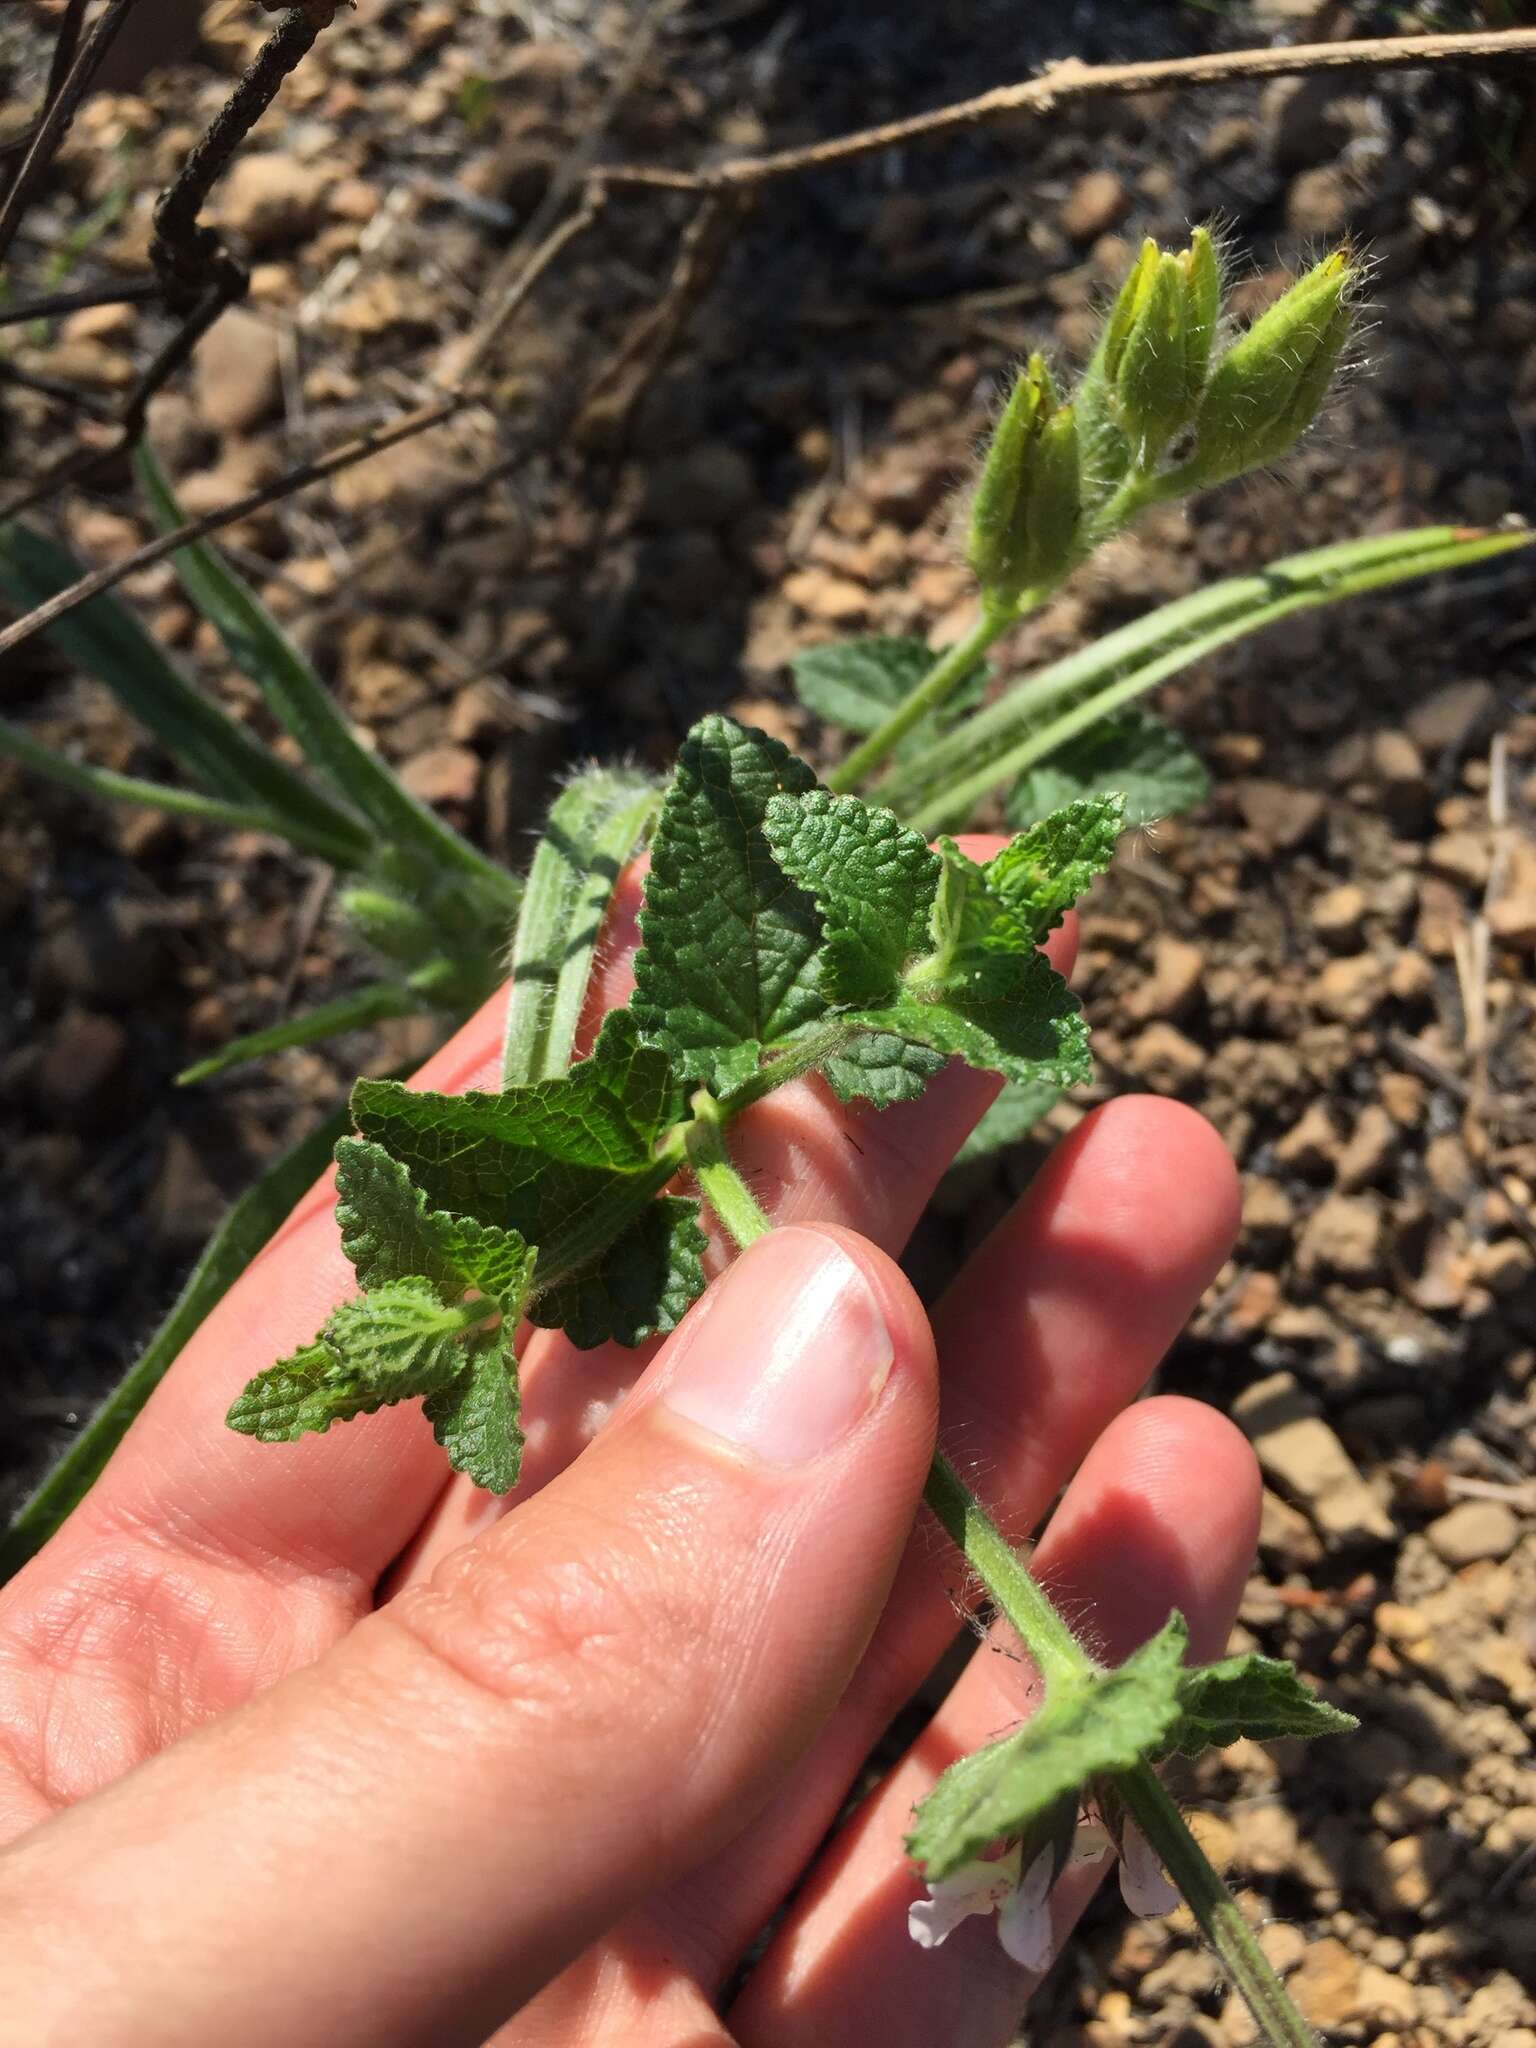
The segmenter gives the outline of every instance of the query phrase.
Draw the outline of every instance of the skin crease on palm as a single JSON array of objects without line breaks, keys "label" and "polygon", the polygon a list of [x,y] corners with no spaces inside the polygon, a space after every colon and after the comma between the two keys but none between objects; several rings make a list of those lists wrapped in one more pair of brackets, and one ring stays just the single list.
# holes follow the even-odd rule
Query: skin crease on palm
[{"label": "skin crease on palm", "polygon": [[[0,1601],[0,1940],[9,2021],[29,2043],[402,2044],[656,2048],[857,2043],[985,2048],[1007,2041],[1032,1986],[978,1918],[930,1952],[907,1940],[906,1909],[920,1891],[901,1847],[912,1806],[947,1764],[1028,1712],[1028,1671],[1003,1642],[976,1656],[915,1747],[828,1843],[825,1835],[872,1745],[954,1635],[964,1570],[917,1501],[935,1433],[1019,1541],[1067,1486],[1034,1562],[1067,1613],[1091,1615],[1093,1648],[1118,1659],[1181,1607],[1199,1660],[1220,1654],[1254,1548],[1259,1487],[1248,1446],[1212,1409],[1137,1394],[1227,1253],[1237,1225],[1236,1175],[1213,1132],[1188,1109],[1151,1098],[1121,1098],[1084,1118],[926,1318],[891,1261],[996,1083],[953,1067],[918,1102],[876,1115],[839,1108],[819,1083],[792,1083],[742,1119],[732,1150],[777,1224],[666,1345],[578,1354],[557,1334],[535,1333],[524,1349],[524,1477],[506,1503],[450,1478],[415,1406],[389,1410],[288,1447],[260,1446],[223,1428],[223,1409],[248,1376],[308,1337],[353,1284],[322,1183],[189,1344],[85,1505]],[[678,1387],[727,1367],[799,1274],[849,1270],[886,1347],[861,1416],[813,1459],[780,1470],[682,1419]],[[436,1088],[495,1085],[502,1005],[493,1000],[421,1073]],[[589,1019],[628,994],[639,870],[623,881]],[[792,1891],[794,1904],[726,2011],[741,1958]],[[1052,1907],[1061,1935],[1085,1901],[1066,1879]],[[1069,965],[1071,927],[1051,947]]]}]

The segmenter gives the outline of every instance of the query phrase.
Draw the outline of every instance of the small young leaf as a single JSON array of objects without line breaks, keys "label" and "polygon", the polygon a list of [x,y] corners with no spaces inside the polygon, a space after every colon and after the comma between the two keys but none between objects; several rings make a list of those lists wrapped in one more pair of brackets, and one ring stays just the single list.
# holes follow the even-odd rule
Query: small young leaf
[{"label": "small young leaf", "polygon": [[1020,776],[1007,800],[1007,820],[1018,829],[1030,827],[1073,801],[1118,792],[1124,797],[1126,826],[1135,829],[1202,803],[1210,791],[1210,777],[1202,762],[1180,735],[1150,713],[1133,708],[1102,719]]},{"label": "small young leaf", "polygon": [[682,1109],[665,1053],[640,1043],[633,1014],[619,1010],[608,1016],[591,1055],[563,1076],[497,1094],[444,1095],[409,1089],[398,1083],[363,1081],[353,1091],[353,1110],[358,1129],[404,1165],[430,1206],[516,1230],[530,1244],[552,1245],[564,1225],[623,1178],[650,1168],[655,1140]]},{"label": "small young leaf", "polygon": [[985,865],[988,885],[1027,926],[1036,944],[1061,923],[1066,911],[1110,864],[1123,823],[1123,801],[1117,794],[1072,803],[1017,836]]},{"label": "small young leaf", "polygon": [[520,1428],[517,1363],[506,1328],[472,1345],[466,1365],[455,1379],[427,1399],[424,1411],[453,1468],[493,1494],[506,1494],[515,1485],[520,1469],[524,1438]]},{"label": "small young leaf", "polygon": [[652,1201],[641,1217],[591,1264],[542,1293],[529,1307],[530,1318],[540,1327],[561,1328],[579,1349],[589,1349],[611,1340],[630,1347],[675,1328],[706,1283],[701,1259],[708,1241],[697,1220],[700,1204],[693,1198],[663,1196]]},{"label": "small young leaf", "polygon": [[417,1277],[393,1280],[334,1310],[324,1329],[321,1340],[359,1381],[390,1402],[434,1391],[456,1377],[463,1364],[462,1336],[465,1326],[462,1315],[444,1305],[428,1279]]},{"label": "small young leaf", "polygon": [[805,793],[815,785],[811,770],[767,735],[713,714],[696,724],[684,742],[656,832],[645,896],[631,1013],[648,1040],[668,1052],[681,1078],[723,1092],[755,1069],[761,1045],[788,1037],[825,1010],[814,970],[820,935],[812,901],[775,863],[762,832],[765,812],[774,795]]},{"label": "small young leaf", "polygon": [[[939,656],[918,638],[870,636],[807,649],[793,656],[790,663],[796,693],[808,709],[827,722],[861,735],[875,731],[924,679]],[[941,730],[980,701],[986,678],[986,668],[979,663],[938,712],[936,723]],[[907,736],[896,748],[896,755],[926,743],[921,731]]]},{"label": "small young leaf", "polygon": [[[1112,846],[1117,800],[1076,807],[1016,841],[983,870],[945,840],[935,854],[885,811],[850,797],[831,798],[819,793],[770,805],[766,830],[776,855],[813,893],[824,919],[823,984],[846,1020],[1031,1085],[1073,1086],[1089,1073],[1084,1022],[1065,985],[1036,950],[1036,943]],[[872,1099],[899,1099],[921,1077],[909,1069],[895,1079],[900,1091]],[[853,1093],[869,1093],[844,1066],[838,1082]]]},{"label": "small young leaf", "polygon": [[463,1280],[437,1240],[429,1223],[426,1195],[412,1183],[407,1169],[376,1143],[348,1137],[336,1144],[337,1216],[343,1248],[364,1291],[421,1275],[447,1303],[463,1291]]},{"label": "small young leaf", "polygon": [[1016,1835],[1095,1775],[1128,1770],[1163,1741],[1179,1714],[1179,1684],[1188,1630],[1176,1613],[1160,1632],[1116,1669],[1075,1688],[1061,1690],[1023,1727],[952,1765],[918,1807],[906,1847],[931,1885],[996,1843]]},{"label": "small young leaf", "polygon": [[443,1304],[456,1303],[468,1287],[496,1303],[504,1318],[515,1326],[533,1279],[535,1253],[517,1232],[428,1207],[425,1194],[414,1186],[405,1167],[373,1142],[348,1137],[337,1144],[337,1215],[344,1249],[364,1290],[376,1290],[397,1281],[425,1281]]},{"label": "small young leaf", "polygon": [[858,1034],[839,1052],[825,1060],[820,1071],[841,1102],[865,1099],[878,1108],[920,1097],[929,1081],[947,1064],[947,1055],[920,1042],[903,1039],[890,1031],[869,1031]]},{"label": "small young leaf", "polygon": [[439,1211],[429,1211],[427,1220],[434,1242],[463,1283],[497,1305],[504,1320],[515,1328],[533,1282],[537,1252],[515,1231]]},{"label": "small young leaf", "polygon": [[1260,1742],[1290,1737],[1307,1738],[1351,1731],[1359,1725],[1355,1717],[1323,1701],[1306,1686],[1289,1663],[1253,1652],[1182,1673],[1179,1689],[1179,1715],[1163,1745],[1163,1753],[1196,1756],[1209,1747],[1223,1748],[1244,1737]]},{"label": "small young leaf", "polygon": [[767,807],[764,832],[779,867],[811,894],[828,922],[819,971],[822,990],[832,1005],[880,1003],[889,997],[906,963],[925,948],[940,862],[920,835],[900,825],[893,813],[852,796],[834,796],[818,789],[800,798],[774,798]]},{"label": "small young leaf", "polygon": [[332,1423],[375,1411],[394,1397],[370,1383],[321,1338],[253,1377],[227,1411],[226,1422],[231,1429],[269,1443],[294,1441],[308,1432],[325,1432]]}]

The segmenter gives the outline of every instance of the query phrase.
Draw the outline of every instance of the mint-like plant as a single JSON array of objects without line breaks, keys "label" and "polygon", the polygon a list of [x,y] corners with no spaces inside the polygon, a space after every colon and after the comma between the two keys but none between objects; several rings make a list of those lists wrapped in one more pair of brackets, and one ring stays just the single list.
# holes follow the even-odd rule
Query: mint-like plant
[{"label": "mint-like plant", "polygon": [[[1225,348],[1222,264],[1200,229],[1181,252],[1144,244],[1072,392],[1034,355],[1012,384],[964,512],[962,545],[980,594],[976,625],[946,650],[885,636],[805,652],[793,666],[802,702],[854,742],[824,781],[776,740],[715,715],[693,727],[665,789],[631,770],[586,770],[560,795],[523,885],[425,814],[349,734],[317,679],[211,548],[178,562],[187,587],[328,787],[316,790],[201,699],[118,610],[79,609],[72,647],[164,741],[200,792],[105,777],[0,724],[0,747],[59,780],[229,823],[267,822],[345,873],[344,914],[391,970],[374,1002],[463,1013],[494,971],[493,928],[517,907],[501,1089],[450,1097],[379,1079],[358,1082],[336,1156],[340,1234],[360,1287],[306,1344],[252,1379],[228,1413],[232,1428],[280,1443],[404,1400],[420,1400],[452,1467],[497,1494],[516,1485],[522,1452],[515,1339],[522,1322],[562,1329],[577,1347],[637,1343],[675,1328],[704,1287],[705,1210],[738,1247],[771,1227],[731,1158],[732,1125],[758,1101],[804,1075],[878,1108],[916,1097],[951,1058],[1005,1080],[963,1158],[1016,1139],[1090,1069],[1085,1020],[1039,945],[1111,859],[1119,831],[1200,799],[1209,779],[1188,747],[1137,700],[1190,661],[1289,613],[1530,544],[1529,532],[1430,528],[1313,550],[1174,602],[1019,682],[1001,684],[986,662],[1004,635],[1144,508],[1277,460],[1314,419],[1347,342],[1359,270],[1347,250],[1328,255]],[[935,1458],[925,1498],[1042,1678],[1037,1715],[949,1770],[916,1812],[908,1846],[930,1892],[912,1911],[913,1938],[929,1946],[969,1913],[996,1908],[1009,1953],[1039,1966],[1050,1887],[1070,1861],[1119,1849],[1128,1897],[1154,1903],[1173,1879],[1273,2044],[1312,2039],[1156,1774],[1160,1762],[1246,1737],[1313,1736],[1352,1726],[1275,1660],[1246,1655],[1191,1670],[1178,1615],[1119,1668],[1103,1668],[1062,1619],[948,1462]],[[119,1398],[23,1512],[6,1547],[14,1565],[67,1513],[190,1325],[226,1283],[239,1237],[217,1250]],[[620,870],[650,844],[633,995],[572,1064],[600,932]],[[46,583],[64,572],[37,535],[0,533],[0,586]],[[983,864],[945,837],[999,797],[1016,836]],[[147,458],[140,477],[160,519],[175,517],[169,486]],[[357,1008],[267,1036],[272,1046],[358,1019]]]}]

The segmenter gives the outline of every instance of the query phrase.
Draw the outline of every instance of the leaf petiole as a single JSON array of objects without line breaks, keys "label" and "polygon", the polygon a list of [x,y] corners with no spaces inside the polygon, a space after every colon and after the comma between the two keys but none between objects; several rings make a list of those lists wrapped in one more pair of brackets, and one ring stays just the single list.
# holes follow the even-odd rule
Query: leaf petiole
[{"label": "leaf petiole", "polygon": [[720,1103],[703,1088],[692,1097],[693,1120],[686,1128],[687,1157],[700,1188],[720,1224],[741,1250],[771,1229],[772,1225],[727,1154],[723,1136],[724,1122]]}]

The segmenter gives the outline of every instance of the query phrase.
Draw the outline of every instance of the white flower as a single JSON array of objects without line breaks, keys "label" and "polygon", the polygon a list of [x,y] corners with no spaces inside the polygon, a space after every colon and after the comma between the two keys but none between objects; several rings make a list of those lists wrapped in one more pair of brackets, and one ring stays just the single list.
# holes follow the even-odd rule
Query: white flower
[{"label": "white flower", "polygon": [[908,1928],[911,1939],[925,1949],[939,1946],[964,1919],[974,1914],[992,1912],[1015,1893],[1019,1882],[1022,1847],[1016,1842],[1003,1857],[994,1861],[975,1861],[965,1864],[945,1878],[927,1886],[929,1897],[909,1907]]},{"label": "white flower", "polygon": [[[1021,1842],[1014,1842],[1000,1859],[972,1861],[928,1887],[928,1897],[909,1906],[908,1929],[911,1939],[925,1949],[939,1946],[963,1920],[974,1914],[998,1912],[998,1938],[1006,1953],[1020,1966],[1038,1975],[1049,1968],[1056,1952],[1049,1900],[1056,1875],[1054,1847],[1046,1845],[1023,1867]],[[1151,1847],[1136,1828],[1125,1825],[1120,1852],[1120,1884],[1126,1906],[1139,1916],[1160,1915],[1174,1909],[1179,1898]],[[1101,1863],[1114,1853],[1114,1843],[1098,1822],[1086,1822],[1077,1828],[1064,1871]]]}]

